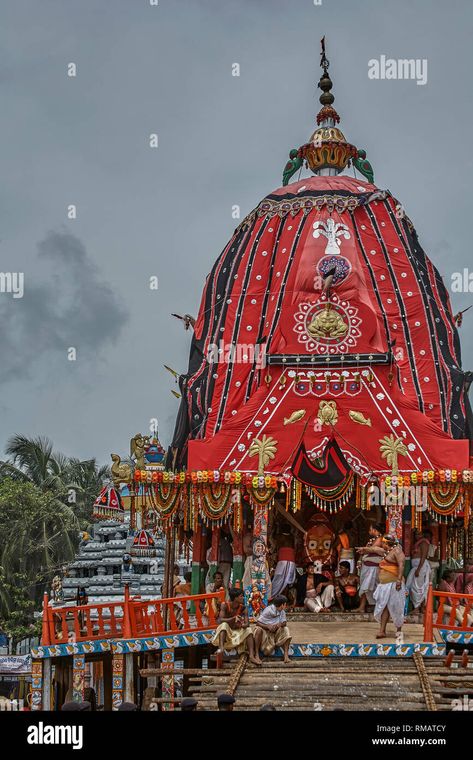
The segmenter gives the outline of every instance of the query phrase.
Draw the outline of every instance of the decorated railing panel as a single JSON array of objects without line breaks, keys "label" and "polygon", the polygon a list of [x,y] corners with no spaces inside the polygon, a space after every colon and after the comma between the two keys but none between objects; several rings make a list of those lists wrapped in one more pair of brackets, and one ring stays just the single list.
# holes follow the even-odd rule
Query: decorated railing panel
[{"label": "decorated railing panel", "polygon": [[424,641],[433,641],[434,629],[450,630],[452,631],[473,633],[473,595],[434,590],[430,586],[427,599],[424,620]]},{"label": "decorated railing panel", "polygon": [[54,644],[109,639],[137,638],[214,629],[217,625],[216,619],[218,606],[224,599],[224,591],[207,594],[144,601],[139,598],[130,598],[127,588],[124,601],[76,606],[53,607],[49,605],[47,594],[44,598],[42,637],[42,644]]}]

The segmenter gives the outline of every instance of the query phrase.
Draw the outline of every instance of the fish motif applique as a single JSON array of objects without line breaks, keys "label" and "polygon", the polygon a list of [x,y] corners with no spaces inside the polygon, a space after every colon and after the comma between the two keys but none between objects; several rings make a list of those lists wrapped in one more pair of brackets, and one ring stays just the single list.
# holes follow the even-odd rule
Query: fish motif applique
[{"label": "fish motif applique", "polygon": [[300,410],[293,411],[289,417],[285,417],[283,422],[284,426],[289,425],[287,424],[292,424],[300,420],[304,417],[306,413],[306,409],[300,409]]}]

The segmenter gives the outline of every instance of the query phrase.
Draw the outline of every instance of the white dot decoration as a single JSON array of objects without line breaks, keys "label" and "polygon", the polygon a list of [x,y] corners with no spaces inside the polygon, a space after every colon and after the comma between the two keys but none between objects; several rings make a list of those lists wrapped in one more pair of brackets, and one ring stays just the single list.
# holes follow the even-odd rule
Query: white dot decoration
[{"label": "white dot decoration", "polygon": [[226,303],[229,304],[233,303],[232,302],[232,299],[227,299]]},{"label": "white dot decoration", "polygon": [[414,292],[408,291],[407,294],[408,297],[412,297],[413,293]]},{"label": "white dot decoration", "polygon": [[263,257],[266,257],[268,255],[268,251],[263,251],[262,254]]},{"label": "white dot decoration", "polygon": [[421,323],[418,321],[416,321],[415,324],[416,327],[419,327]]},{"label": "white dot decoration", "polygon": [[426,351],[422,349],[421,351],[420,349],[420,355],[424,356],[426,353]]},{"label": "white dot decoration", "polygon": [[396,246],[394,249],[393,247],[393,252],[396,253],[400,252],[399,251],[399,250]]},{"label": "white dot decoration", "polygon": [[255,305],[257,303],[256,299],[252,299],[251,302],[252,305]]},{"label": "white dot decoration", "polygon": [[365,225],[361,225],[361,229],[366,230],[366,226]]},{"label": "white dot decoration", "polygon": [[237,381],[235,384],[237,388],[238,386],[238,389],[241,385],[241,381]]},{"label": "white dot decoration", "polygon": [[257,280],[261,280],[262,278],[262,276],[261,275],[257,275],[256,278]]},{"label": "white dot decoration", "polygon": [[246,329],[248,330],[246,331],[251,331],[253,329],[251,325],[248,325]]},{"label": "white dot decoration", "polygon": [[376,250],[370,250],[370,254],[372,255],[376,255]]},{"label": "white dot decoration", "polygon": [[401,275],[401,277],[405,278],[407,277],[407,273],[406,272],[402,272]]},{"label": "white dot decoration", "polygon": [[380,278],[383,282],[386,278],[385,275],[381,275]]},{"label": "white dot decoration", "polygon": [[389,298],[387,299],[387,303],[392,304],[392,300],[393,299]]},{"label": "white dot decoration", "polygon": [[232,410],[232,414],[233,416],[237,414],[237,410]]},{"label": "white dot decoration", "polygon": [[426,376],[426,377],[423,378],[426,383],[430,381],[430,378]]},{"label": "white dot decoration", "polygon": [[292,228],[292,224],[291,226],[288,226],[288,230],[292,230],[293,226]]}]

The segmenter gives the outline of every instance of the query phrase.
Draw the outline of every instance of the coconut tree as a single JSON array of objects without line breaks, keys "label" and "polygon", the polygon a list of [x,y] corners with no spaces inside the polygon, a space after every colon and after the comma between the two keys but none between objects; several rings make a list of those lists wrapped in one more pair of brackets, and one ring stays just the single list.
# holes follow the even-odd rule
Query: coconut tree
[{"label": "coconut tree", "polygon": [[260,476],[264,475],[264,468],[268,465],[270,460],[274,459],[277,449],[277,441],[270,436],[263,435],[261,439],[254,439],[251,444],[248,451],[248,456],[252,457],[258,455],[258,475]]},{"label": "coconut tree", "polygon": [[387,465],[391,467],[393,476],[398,476],[398,456],[401,455],[405,456],[407,453],[407,448],[402,438],[395,438],[392,432],[389,436],[385,436],[381,439],[379,439],[380,445],[380,452],[383,459],[386,459]]},{"label": "coconut tree", "polygon": [[68,465],[69,485],[69,489],[67,499],[69,502],[73,494],[76,507],[76,514],[83,521],[90,520],[92,506],[97,496],[100,492],[104,485],[111,477],[110,468],[107,466],[99,466],[95,459],[86,460],[82,460],[71,458]]},{"label": "coconut tree", "polygon": [[[0,626],[14,637],[21,637],[18,626],[32,622],[32,611],[39,608],[42,593],[62,566],[73,559],[77,543],[79,524],[76,516],[70,506],[59,501],[53,492],[45,492],[30,482],[3,478],[0,483]],[[20,606],[25,613],[18,617]]]},{"label": "coconut tree", "polygon": [[5,452],[10,457],[9,461],[0,461],[0,476],[32,483],[44,491],[60,491],[63,487],[63,482],[69,462],[65,456],[53,453],[53,444],[48,438],[40,436],[35,438],[30,438],[18,434],[13,436],[8,440]]},{"label": "coconut tree", "polygon": [[98,465],[95,459],[81,461],[76,458],[69,458],[62,454],[54,451],[52,442],[46,437],[29,438],[22,435],[15,435],[7,442],[6,453],[11,459],[0,462],[0,479],[7,478],[35,484],[42,492],[54,495],[58,502],[58,507],[62,504],[70,507],[85,525],[90,519],[93,503],[104,483],[111,475],[108,467]]}]

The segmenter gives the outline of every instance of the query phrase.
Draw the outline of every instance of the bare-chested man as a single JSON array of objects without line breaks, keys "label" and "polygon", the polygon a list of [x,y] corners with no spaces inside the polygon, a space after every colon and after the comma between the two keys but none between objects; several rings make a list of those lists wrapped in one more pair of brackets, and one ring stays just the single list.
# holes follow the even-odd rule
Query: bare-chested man
[{"label": "bare-chested man", "polygon": [[405,586],[403,577],[405,561],[405,556],[396,537],[387,534],[383,538],[383,544],[382,548],[371,547],[371,551],[384,557],[379,566],[379,582],[374,594],[375,606],[374,617],[380,624],[380,630],[375,638],[387,638],[386,627],[390,616],[399,634],[404,623],[405,595]]},{"label": "bare-chested man", "polygon": [[219,624],[212,640],[213,646],[218,646],[218,655],[225,650],[237,649],[238,654],[242,654],[247,648],[249,654],[249,658],[251,662],[257,665],[262,665],[256,649],[252,630],[249,625],[248,614],[244,604],[244,594],[241,589],[233,588],[229,590],[230,601],[221,604],[218,620]]}]

